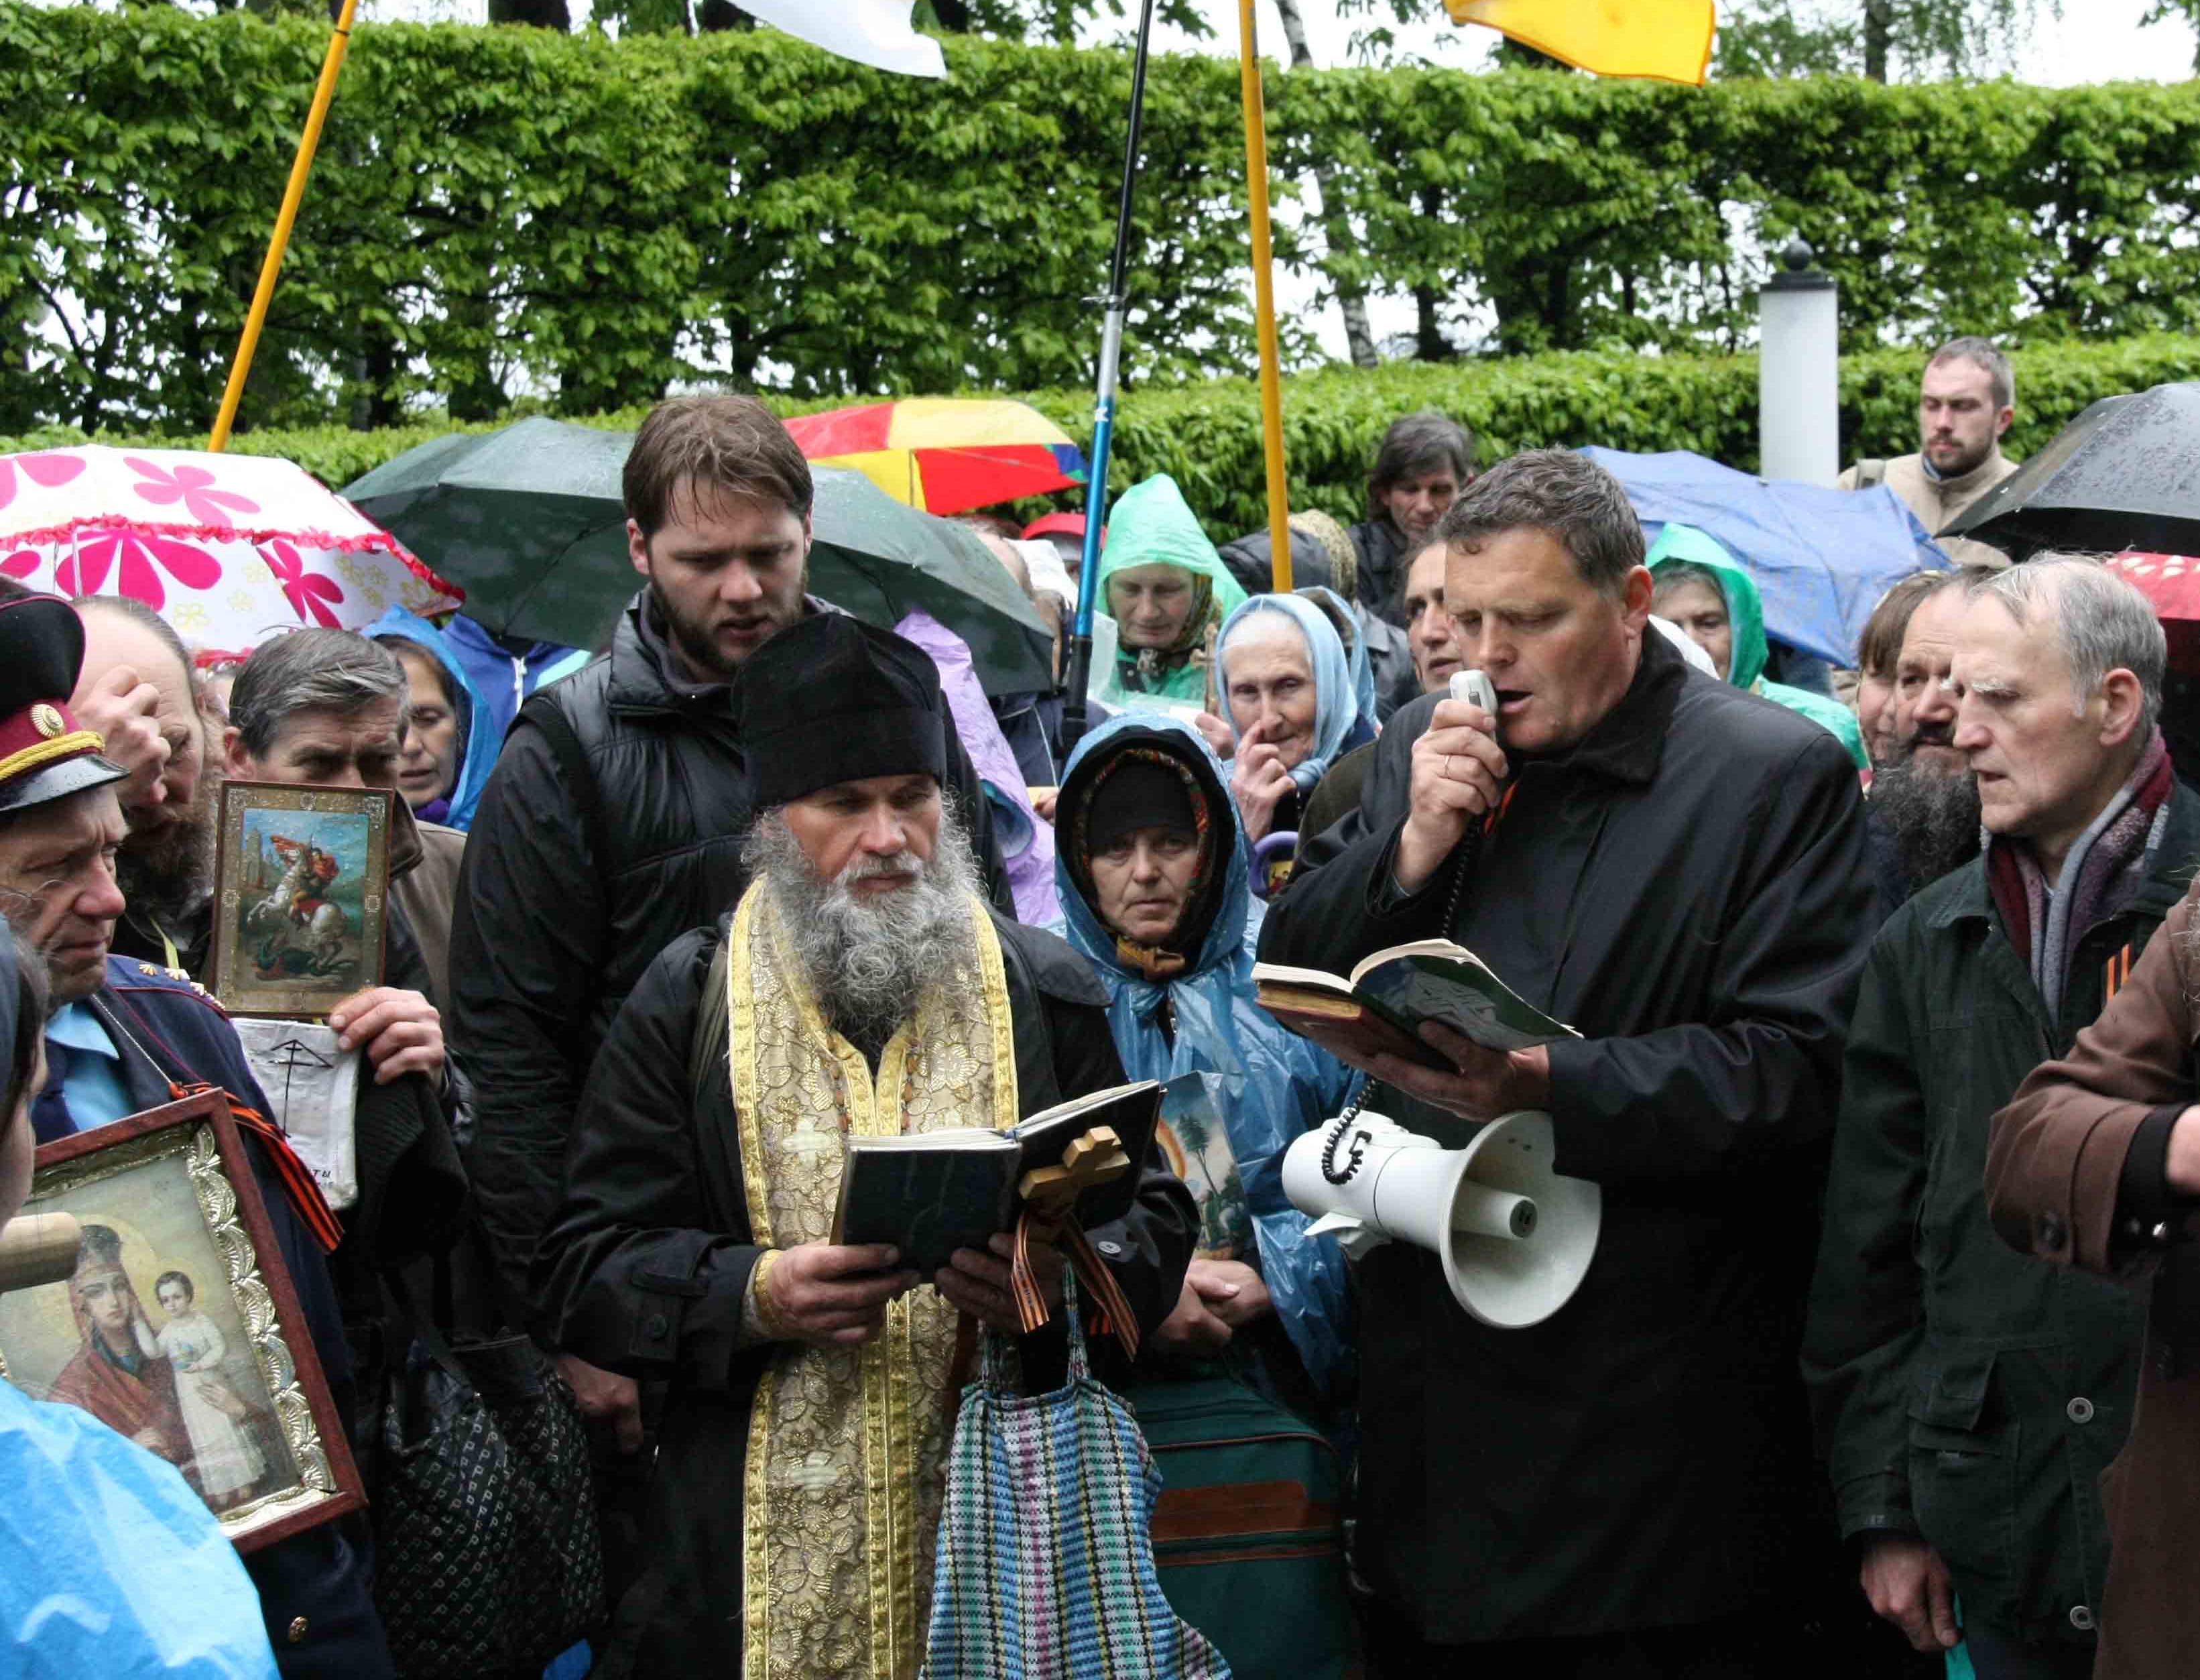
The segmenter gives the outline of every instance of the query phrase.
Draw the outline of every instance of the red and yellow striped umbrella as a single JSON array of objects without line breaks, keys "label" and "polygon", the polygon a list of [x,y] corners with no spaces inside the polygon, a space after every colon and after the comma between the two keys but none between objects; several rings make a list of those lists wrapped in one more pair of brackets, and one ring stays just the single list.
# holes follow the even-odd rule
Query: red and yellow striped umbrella
[{"label": "red and yellow striped umbrella", "polygon": [[790,419],[787,427],[808,460],[862,472],[889,496],[934,514],[943,515],[1071,487],[1086,481],[1086,462],[1075,444],[1062,430],[1025,403],[1005,400],[914,398],[834,410]]}]

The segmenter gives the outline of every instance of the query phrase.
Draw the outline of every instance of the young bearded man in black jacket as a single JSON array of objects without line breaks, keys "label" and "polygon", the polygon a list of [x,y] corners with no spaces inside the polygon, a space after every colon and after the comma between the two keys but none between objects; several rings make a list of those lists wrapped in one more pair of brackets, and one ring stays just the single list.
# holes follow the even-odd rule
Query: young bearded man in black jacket
[{"label": "young bearded man in black jacket", "polygon": [[[740,846],[753,812],[752,781],[730,684],[745,659],[776,631],[829,607],[805,594],[813,487],[808,465],[779,420],[752,398],[706,395],[662,403],[640,428],[623,472],[630,559],[646,582],[617,624],[608,656],[529,700],[516,720],[471,828],[452,930],[453,1034],[477,1087],[476,1126],[467,1164],[510,1314],[524,1316],[530,1261],[558,1201],[559,1173],[587,1074],[613,1016],[658,954],[681,934],[715,921],[747,884]],[[614,1592],[621,1578],[621,1469],[638,1470],[642,1427],[636,1383],[563,1352],[559,1364],[599,1430],[600,1490]],[[946,782],[969,817],[987,893],[1004,910],[1012,907],[979,783],[951,721],[943,716]]]}]

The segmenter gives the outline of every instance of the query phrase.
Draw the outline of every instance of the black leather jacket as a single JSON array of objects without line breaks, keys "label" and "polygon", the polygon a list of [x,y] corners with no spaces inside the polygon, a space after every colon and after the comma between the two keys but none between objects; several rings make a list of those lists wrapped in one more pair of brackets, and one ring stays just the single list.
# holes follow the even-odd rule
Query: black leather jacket
[{"label": "black leather jacket", "polygon": [[[471,828],[452,928],[452,1038],[477,1088],[475,1130],[467,1157],[483,1233],[497,1261],[508,1311],[519,1311],[535,1241],[554,1210],[569,1131],[594,1055],[621,1004],[658,954],[685,932],[711,924],[734,905],[747,882],[740,852],[753,812],[749,770],[725,686],[699,687],[670,676],[639,594],[620,621],[609,655],[533,698],[514,722]],[[950,720],[945,718],[952,789],[969,822],[992,900],[1011,915],[1014,908],[978,781]],[[540,713],[551,708],[585,757],[591,787],[575,790]]]}]

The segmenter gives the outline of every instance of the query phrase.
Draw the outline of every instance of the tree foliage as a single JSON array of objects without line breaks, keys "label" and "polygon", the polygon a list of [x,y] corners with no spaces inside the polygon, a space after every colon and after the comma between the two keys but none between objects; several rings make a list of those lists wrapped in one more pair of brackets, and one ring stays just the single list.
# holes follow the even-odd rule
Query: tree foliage
[{"label": "tree foliage", "polygon": [[[949,43],[950,79],[931,84],[861,69],[772,32],[566,38],[544,30],[378,26],[357,35],[247,395],[247,424],[390,423],[428,407],[487,419],[523,398],[570,414],[614,411],[697,380],[822,399],[973,388],[1086,387],[1091,377],[1130,76],[1128,55],[966,39]],[[2200,184],[2200,90],[2187,86],[1879,88],[1852,79],[1718,84],[1702,92],[1547,73],[1477,76],[1412,68],[1273,72],[1267,90],[1280,261],[1325,288],[1285,337],[1295,365],[1313,360],[1310,321],[1340,285],[1429,301],[1428,356],[1482,335],[1490,349],[1734,352],[1751,342],[1762,251],[1802,231],[1843,286],[1845,342],[1855,348],[1975,330],[2034,342],[2200,327],[2188,258]],[[327,38],[322,22],[0,6],[0,430],[48,423],[194,431],[214,413]],[[1155,61],[1132,259],[1129,383],[1236,374],[1253,363],[1236,66],[1201,56]],[[1337,202],[1308,227],[1289,184],[1319,168]]]},{"label": "tree foliage", "polygon": [[1720,9],[1712,73],[1723,79],[1828,76],[1857,73],[1862,67],[1862,28],[1858,18],[1845,14],[1826,16],[1799,10],[1790,0],[1741,0]]},{"label": "tree foliage", "polygon": [[[1338,367],[1286,380],[1284,403],[1292,506],[1363,518],[1366,470],[1386,426],[1401,413],[1430,407],[1454,415],[1475,430],[1485,463],[1524,448],[1600,443],[1637,452],[1687,448],[1748,470],[1757,465],[1758,371],[1753,356],[1642,356],[1604,351],[1442,364],[1393,364],[1372,373]],[[1243,378],[1126,392],[1119,409],[1111,480],[1120,488],[1159,471],[1173,474],[1217,541],[1264,525],[1266,510],[1258,384]],[[2015,353],[2020,407],[2009,445],[2020,457],[2036,451],[2094,400],[2200,375],[2200,339],[2166,335],[2107,343],[2045,345]],[[1899,454],[1916,448],[1917,396],[1925,351],[1876,349],[1843,359],[1840,383],[1841,436],[1847,456]],[[459,427],[439,419],[381,430],[261,429],[237,436],[234,448],[294,459],[337,487],[412,447]],[[1091,400],[1082,389],[1026,394],[1083,445],[1090,442]],[[0,441],[0,453],[85,441],[76,429],[49,428]],[[203,437],[117,430],[101,441],[196,448]],[[646,411],[639,406],[586,419],[592,424],[632,429]],[[767,397],[782,415],[816,410],[827,401]]]},{"label": "tree foliage", "polygon": [[[1134,25],[1141,0],[917,0],[917,20],[957,33],[980,33],[1000,39],[1044,42],[1067,46],[1076,43],[1080,27],[1105,19]],[[1200,0],[1156,0],[1156,20],[1202,38],[1214,32]]]},{"label": "tree foliage", "polygon": [[2059,17],[2062,0],[1862,0],[1859,42],[1865,76],[1885,82],[1893,69],[1904,67],[1911,76],[1989,73],[2011,67],[2023,34],[2044,9]]}]

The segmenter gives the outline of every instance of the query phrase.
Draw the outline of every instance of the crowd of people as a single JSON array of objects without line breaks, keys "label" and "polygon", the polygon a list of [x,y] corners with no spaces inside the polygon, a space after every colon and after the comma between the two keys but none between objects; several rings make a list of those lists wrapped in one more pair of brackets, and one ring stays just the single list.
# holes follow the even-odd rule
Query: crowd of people
[{"label": "crowd of people", "polygon": [[[834,1240],[843,1136],[994,1127],[1132,1078],[1197,1083],[1200,1135],[1137,1162],[1130,1212],[1088,1234],[1132,1326],[1092,1350],[1099,1375],[1134,1396],[1223,1373],[1351,1457],[1351,1638],[1379,1677],[2172,1676],[2200,1651],[2182,1547],[2200,1526],[2189,1232],[2200,1182],[2193,901],[2200,811],[2162,732],[2168,644],[2146,600],[2092,558],[1965,552],[1887,590],[1854,649],[1852,688],[1770,631],[1750,567],[1705,531],[1668,524],[1653,546],[1619,483],[1583,454],[1536,449],[1478,468],[1472,435],[1436,413],[1400,419],[1370,467],[1366,520],[1292,519],[1294,593],[1273,594],[1265,532],[1220,547],[1166,476],[1125,489],[1103,533],[1092,704],[982,692],[957,638],[924,614],[881,629],[809,594],[810,471],[780,422],[752,399],[698,395],[651,413],[624,467],[634,598],[594,657],[393,612],[366,632],[300,629],[212,673],[160,615],[131,599],[0,593],[0,1222],[29,1191],[31,1150],[212,1084],[243,1111],[271,1110],[232,1025],[208,993],[222,783],[394,790],[387,963],[328,1017],[357,1066],[358,1197],[333,1226],[270,1135],[244,1137],[313,1350],[362,1457],[407,1352],[386,1280],[432,1264],[456,1327],[530,1335],[588,1420],[602,1613],[560,1675],[913,1676],[923,1655],[948,1445],[974,1326],[1015,1342],[1029,1393],[1063,1380],[1061,1272],[999,1237],[922,1276],[892,1250]],[[57,1620],[83,1672],[393,1676],[370,1510],[234,1556],[214,1525],[214,1488],[133,1443],[0,1384],[0,1468],[18,1511],[0,1595],[13,1634]],[[1449,1148],[1506,1113],[1548,1113],[1561,1172],[1601,1186],[1601,1246],[1577,1295],[1542,1324],[1499,1330],[1463,1312],[1432,1253],[1394,1242],[1352,1263],[1283,1194],[1289,1144],[1357,1099]],[[1382,947],[1436,937],[1464,944],[1577,1036],[1507,1053],[1426,1027],[1445,1071],[1389,1054],[1349,1068],[1257,1007],[1254,957],[1338,972]],[[1917,456],[1858,464],[1936,530],[2001,477],[2016,394],[2005,358],[1966,337],[1927,363]],[[971,520],[1066,649],[1082,521]],[[1254,1609],[1317,1648],[1345,1595]],[[1495,688],[1495,714],[1448,690],[1471,668]],[[167,1312],[181,1348],[196,1318],[186,1278]],[[100,1355],[161,1403],[130,1346]],[[87,1238],[79,1280],[118,1262]]]}]

